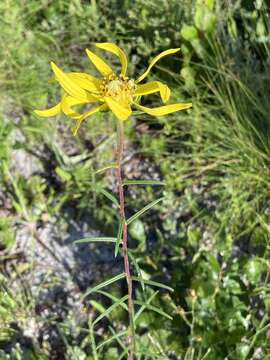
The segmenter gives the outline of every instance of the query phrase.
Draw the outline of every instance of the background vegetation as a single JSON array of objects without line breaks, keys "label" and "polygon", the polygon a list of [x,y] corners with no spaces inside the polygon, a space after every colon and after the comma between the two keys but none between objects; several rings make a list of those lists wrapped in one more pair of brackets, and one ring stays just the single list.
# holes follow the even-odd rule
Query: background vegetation
[{"label": "background vegetation", "polygon": [[[98,115],[86,123],[76,139],[72,137],[70,130],[73,124],[63,116],[47,120],[36,118],[32,109],[45,107],[58,101],[58,88],[48,80],[52,77],[48,61],[53,60],[64,69],[92,71],[83,50],[97,41],[113,41],[124,48],[130,59],[130,76],[143,70],[152,56],[167,48],[182,46],[181,58],[175,57],[160,62],[151,77],[160,77],[172,87],[175,100],[192,100],[194,105],[192,110],[157,119],[142,115],[126,123],[127,140],[125,158],[125,176],[130,179],[153,178],[164,180],[166,187],[143,188],[135,187],[127,191],[128,213],[132,214],[159,195],[166,197],[153,211],[134,223],[130,233],[130,243],[145,277],[151,280],[161,281],[176,290],[172,294],[162,290],[151,303],[174,317],[171,321],[154,312],[141,314],[138,324],[140,359],[212,359],[270,359],[270,306],[269,275],[270,227],[269,187],[270,123],[269,9],[267,1],[177,0],[134,1],[128,0],[55,0],[29,1],[1,0],[0,5],[0,239],[0,359],[62,359],[91,360],[94,356],[91,344],[94,335],[98,345],[124,329],[125,315],[117,308],[91,332],[91,323],[112,301],[101,293],[81,299],[86,289],[122,270],[121,257],[115,259],[110,247],[102,245],[74,245],[74,240],[91,235],[115,236],[116,210],[106,196],[106,191],[115,191],[115,177],[113,171],[97,173],[98,169],[114,162],[115,126],[113,118]],[[98,348],[98,359],[119,359],[125,344],[118,338]],[[125,282],[110,287],[110,294],[119,298],[125,294]],[[138,283],[136,293],[139,298],[144,296]],[[148,289],[148,297],[156,294]],[[151,106],[156,103],[153,95]]]}]

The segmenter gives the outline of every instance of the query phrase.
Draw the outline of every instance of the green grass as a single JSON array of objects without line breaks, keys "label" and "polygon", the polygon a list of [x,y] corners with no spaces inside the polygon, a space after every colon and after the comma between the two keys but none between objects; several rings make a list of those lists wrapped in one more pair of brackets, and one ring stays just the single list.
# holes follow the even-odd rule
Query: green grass
[{"label": "green grass", "polygon": [[[109,293],[95,294],[81,306],[61,304],[64,315],[55,315],[53,307],[58,302],[41,304],[50,310],[46,317],[38,307],[39,300],[33,292],[29,280],[36,270],[34,259],[25,259],[17,248],[16,236],[21,226],[42,228],[48,221],[59,231],[59,240],[68,223],[86,218],[92,228],[101,231],[101,237],[116,237],[117,215],[105,194],[114,187],[113,171],[97,171],[114,163],[115,125],[112,117],[97,116],[87,123],[77,138],[72,138],[70,130],[73,124],[63,116],[49,120],[37,118],[33,113],[33,108],[42,108],[57,102],[59,88],[48,81],[51,77],[49,63],[52,59],[64,69],[92,71],[83,48],[92,47],[95,41],[114,41],[121,45],[131,57],[130,75],[144,70],[150,57],[167,48],[182,46],[181,62],[175,58],[161,62],[152,73],[153,79],[159,77],[171,85],[174,101],[193,101],[193,110],[158,119],[142,115],[126,124],[127,156],[131,156],[128,178],[134,181],[139,176],[151,180],[153,170],[165,186],[131,186],[127,194],[129,217],[159,197],[166,197],[155,208],[132,224],[130,244],[136,263],[134,267],[135,276],[140,270],[150,281],[161,282],[174,289],[173,293],[148,288],[143,293],[140,282],[136,285],[137,299],[141,304],[152,298],[150,306],[172,316],[171,320],[155,312],[143,312],[137,320],[138,359],[163,359],[208,360],[269,359],[269,253],[270,247],[269,216],[269,157],[270,153],[269,100],[269,8],[257,1],[255,6],[245,2],[229,6],[222,1],[198,3],[170,1],[143,2],[119,1],[27,1],[23,5],[14,0],[3,0],[0,5],[1,22],[0,44],[0,251],[0,269],[3,274],[0,281],[0,359],[56,359],[63,355],[69,359],[119,359],[126,348],[123,324],[127,318],[123,308],[115,308],[93,328],[92,324],[113,302],[125,296],[124,288],[112,287]],[[38,169],[29,179],[14,163],[14,153],[20,149],[34,157]],[[103,264],[97,269],[95,285],[122,272]],[[41,290],[67,285],[61,273],[55,275],[53,284],[44,278],[39,285]],[[39,337],[26,339],[25,330],[31,319],[39,325]],[[53,339],[44,335],[52,330],[57,334],[59,349],[52,348]],[[102,244],[96,243],[88,251],[105,251]],[[31,234],[33,243],[38,239],[34,230]],[[67,217],[67,210],[73,209],[73,216]],[[158,103],[153,95],[150,106]],[[67,286],[67,297],[74,296]],[[143,164],[142,170],[138,171],[138,163]]]}]

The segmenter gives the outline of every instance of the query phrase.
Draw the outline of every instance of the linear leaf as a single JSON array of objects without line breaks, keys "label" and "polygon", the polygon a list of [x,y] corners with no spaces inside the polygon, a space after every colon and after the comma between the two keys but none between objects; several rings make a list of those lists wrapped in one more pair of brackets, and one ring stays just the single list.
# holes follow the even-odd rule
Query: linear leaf
[{"label": "linear leaf", "polygon": [[[121,338],[118,338],[116,339],[118,343],[123,350],[127,348],[124,343],[119,339]],[[113,335],[116,335],[116,331],[110,326],[109,325],[109,329]]]},{"label": "linear leaf", "polygon": [[143,292],[145,289],[144,282],[140,279],[144,279],[142,277],[142,273],[140,268],[135,258],[131,253],[129,250],[128,255],[130,257],[133,264],[135,268],[137,273],[140,280],[140,282]]},{"label": "linear leaf", "polygon": [[167,185],[164,182],[157,180],[124,180],[123,183],[124,186],[133,185],[151,185],[156,186],[154,185],[163,186]]},{"label": "linear leaf", "polygon": [[165,198],[163,197],[153,201],[143,208],[136,213],[128,219],[127,220],[127,224],[129,224],[136,219],[149,210]]},{"label": "linear leaf", "polygon": [[94,300],[91,300],[90,303],[93,307],[101,313],[103,313],[105,311],[107,310],[103,307],[103,305],[98,302]]},{"label": "linear leaf", "polygon": [[117,238],[117,240],[115,244],[115,253],[114,251],[115,258],[117,256],[119,249],[120,244],[122,240],[123,230],[123,225],[125,220],[121,219],[119,223],[118,233]]},{"label": "linear leaf", "polygon": [[117,207],[118,208],[120,207],[119,203],[115,196],[111,194],[111,193],[104,189],[100,189],[99,192],[101,193],[107,198],[113,202],[111,203],[114,203]]},{"label": "linear leaf", "polygon": [[99,168],[96,172],[95,170],[95,174],[96,174],[100,173],[109,169],[116,168],[118,168],[118,165],[116,164],[113,164],[109,165],[100,169]]},{"label": "linear leaf", "polygon": [[153,311],[171,320],[174,319],[169,315],[167,314],[157,307],[146,303],[138,300],[135,300],[134,303],[140,305],[144,306],[148,309]]},{"label": "linear leaf", "polygon": [[117,333],[108,339],[99,344],[96,348],[97,350],[101,348],[107,344],[113,341],[114,340],[116,340],[121,337],[127,334],[127,330],[125,330],[119,333]]},{"label": "linear leaf", "polygon": [[149,280],[144,279],[141,277],[132,276],[132,280],[137,281],[143,281],[145,284],[150,285],[157,287],[166,289],[172,292],[174,291],[174,289],[168,286],[161,283]]},{"label": "linear leaf", "polygon": [[120,355],[118,359],[118,360],[122,360],[128,352],[128,348],[126,348]]},{"label": "linear leaf", "polygon": [[[146,307],[147,306],[143,305],[141,307],[135,315],[134,318],[134,322],[135,324],[137,320],[143,311],[144,311]],[[159,292],[160,291],[156,291],[155,293],[151,295],[149,299],[147,299],[146,304],[150,304],[151,302]]]},{"label": "linear leaf", "polygon": [[90,341],[93,354],[93,356],[94,360],[98,360],[98,358],[96,344],[95,338],[94,331],[92,324],[92,321],[90,317],[89,322],[89,327]]},{"label": "linear leaf", "polygon": [[107,316],[118,306],[123,303],[128,299],[128,295],[126,295],[111,305],[107,310],[97,317],[93,323],[93,327],[95,325],[101,320],[105,317],[109,317]]},{"label": "linear leaf", "polygon": [[[111,294],[102,290],[98,290],[97,293],[101,294],[107,297],[113,302],[118,302],[116,301],[120,300]],[[121,305],[124,309],[128,311],[128,306],[125,304],[121,304]]]},{"label": "linear leaf", "polygon": [[108,242],[115,243],[117,240],[117,238],[109,237],[87,237],[85,238],[84,238],[74,241],[75,244],[85,243],[92,242]]},{"label": "linear leaf", "polygon": [[[155,351],[155,350],[149,347],[148,348],[144,347],[145,348],[140,347],[142,348],[138,349],[136,355],[137,355],[139,360],[145,359],[150,360],[148,359],[155,360],[162,360],[166,359],[167,360],[168,358],[166,355],[160,354],[160,349],[158,348],[159,349]],[[149,334],[148,337],[149,339]],[[156,343],[155,345],[157,346]],[[158,354],[157,352],[158,350]]]},{"label": "linear leaf", "polygon": [[83,299],[84,298],[90,294],[94,292],[96,292],[104,287],[105,287],[121,279],[125,278],[126,274],[124,272],[117,275],[112,278],[111,278],[96,286],[86,291],[87,292],[83,295]]}]

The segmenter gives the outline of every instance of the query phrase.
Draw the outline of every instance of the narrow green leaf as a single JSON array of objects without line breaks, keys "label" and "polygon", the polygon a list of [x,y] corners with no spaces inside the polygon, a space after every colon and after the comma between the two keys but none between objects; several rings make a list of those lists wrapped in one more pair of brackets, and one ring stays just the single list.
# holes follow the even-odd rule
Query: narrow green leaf
[{"label": "narrow green leaf", "polygon": [[131,253],[131,250],[130,252],[129,250],[128,255],[130,258],[135,268],[138,275],[139,280],[140,278],[140,283],[143,291],[145,290],[144,282],[141,280],[142,278],[142,273],[140,268],[135,258]]},{"label": "narrow green leaf", "polygon": [[136,219],[149,210],[165,198],[163,197],[153,201],[146,206],[144,208],[140,210],[128,219],[127,220],[127,224],[129,224]]},{"label": "narrow green leaf", "polygon": [[106,242],[115,243],[117,240],[117,238],[109,237],[87,237],[85,238],[84,238],[74,241],[75,244],[85,243],[94,242]]},{"label": "narrow green leaf", "polygon": [[114,340],[116,340],[121,337],[127,334],[127,330],[124,330],[124,331],[117,333],[108,339],[99,344],[96,348],[97,350],[101,348]]},{"label": "narrow green leaf", "polygon": [[123,183],[124,186],[133,185],[145,185],[160,186],[164,186],[166,185],[165,182],[164,182],[157,180],[124,180]]},{"label": "narrow green leaf", "polygon": [[122,242],[123,228],[124,220],[122,219],[120,219],[118,231],[117,240],[115,244],[115,251],[114,253],[115,257],[117,256],[119,249],[120,243]]},{"label": "narrow green leaf", "polygon": [[199,360],[205,360],[207,358],[211,351],[211,348],[208,348],[208,349],[201,359]]},{"label": "narrow green leaf", "polygon": [[120,207],[119,203],[115,196],[111,194],[111,193],[104,189],[100,189],[99,192],[101,193],[107,198],[113,202],[111,203],[114,203],[117,207],[118,208]]},{"label": "narrow green leaf", "polygon": [[115,282],[124,278],[125,278],[126,274],[124,272],[117,275],[112,278],[111,278],[96,286],[86,291],[87,292],[83,295],[83,299],[90,294],[94,292],[96,292],[104,287],[105,287]]},{"label": "narrow green leaf", "polygon": [[[147,306],[143,305],[141,307],[135,315],[134,318],[134,322],[136,325],[136,322],[139,317],[145,309],[146,307]],[[151,295],[149,299],[147,299],[146,304],[150,304],[153,299],[154,299],[159,292],[160,291],[156,291],[155,293]]]},{"label": "narrow green leaf", "polygon": [[93,307],[101,313],[103,313],[105,311],[107,310],[103,307],[103,305],[98,302],[94,300],[91,300],[90,303]]},{"label": "narrow green leaf", "polygon": [[58,166],[57,166],[55,170],[56,173],[63,181],[68,182],[72,179],[72,175],[69,172],[62,168]]},{"label": "narrow green leaf", "polygon": [[93,356],[94,360],[98,360],[98,357],[96,343],[95,339],[94,330],[92,324],[92,320],[90,316],[89,323],[90,339],[92,351],[93,352]]},{"label": "narrow green leaf", "polygon": [[126,348],[122,353],[122,355],[121,353],[118,359],[119,360],[124,359],[126,355],[128,352],[128,348]]},{"label": "narrow green leaf", "polygon": [[153,311],[171,320],[174,319],[169,315],[167,314],[157,307],[146,303],[138,300],[135,300],[134,303],[140,305],[144,306],[148,309]]},{"label": "narrow green leaf", "polygon": [[161,283],[149,280],[144,279],[141,277],[132,276],[132,280],[137,281],[142,281],[147,285],[151,285],[157,287],[166,289],[172,292],[174,291],[174,289],[168,286]]},{"label": "narrow green leaf", "polygon": [[151,344],[156,346],[155,350],[150,347],[146,348],[145,346],[138,349],[136,354],[138,358],[138,360],[143,360],[145,359],[150,360],[148,359],[155,360],[162,360],[166,359],[167,360],[168,358],[166,355],[160,354],[160,347],[155,343],[153,344],[153,338],[149,339],[149,334],[146,334],[150,342],[151,340]]},{"label": "narrow green leaf", "polygon": [[100,169],[99,168],[96,172],[95,170],[95,174],[97,174],[110,169],[114,168],[118,168],[118,165],[116,164],[112,164],[110,165],[109,165]]},{"label": "narrow green leaf", "polygon": [[108,317],[111,312],[118,306],[123,303],[128,299],[128,295],[126,295],[111,305],[109,308],[96,318],[94,322],[93,321],[93,326],[95,325],[101,320],[105,317]]},{"label": "narrow green leaf", "polygon": [[[117,341],[120,346],[123,350],[127,348],[125,344],[121,341],[119,337],[115,339],[117,340]],[[110,326],[109,325],[109,329],[113,335],[116,335],[117,334],[115,330]],[[127,329],[126,332],[128,331]]]},{"label": "narrow green leaf", "polygon": [[[107,297],[113,302],[118,302],[116,301],[120,300],[111,294],[102,290],[99,290],[96,292]],[[128,306],[125,304],[120,304],[124,309],[128,311]]]}]

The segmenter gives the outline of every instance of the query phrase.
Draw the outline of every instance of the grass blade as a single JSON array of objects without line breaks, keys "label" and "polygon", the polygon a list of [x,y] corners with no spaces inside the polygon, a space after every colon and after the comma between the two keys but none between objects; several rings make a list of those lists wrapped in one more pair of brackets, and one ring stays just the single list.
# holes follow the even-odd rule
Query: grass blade
[{"label": "grass blade", "polygon": [[84,238],[74,241],[75,244],[85,243],[94,242],[106,242],[115,243],[117,240],[117,238],[109,237],[87,237],[85,238]]},{"label": "grass blade", "polygon": [[161,283],[149,280],[144,279],[141,277],[132,276],[132,280],[137,281],[141,281],[145,283],[143,284],[149,285],[153,285],[151,286],[162,288],[168,290],[172,292],[174,291],[174,289],[168,286]]},{"label": "grass blade", "polygon": [[124,186],[133,185],[145,185],[160,186],[164,186],[166,185],[165,182],[164,182],[157,180],[124,180],[123,183]]},{"label": "grass blade", "polygon": [[83,299],[90,294],[94,292],[96,292],[104,287],[105,287],[115,282],[124,278],[125,278],[126,274],[124,272],[117,275],[112,278],[109,279],[86,291],[87,292],[83,295]]},{"label": "grass blade", "polygon": [[127,220],[127,224],[129,224],[136,219],[149,210],[165,198],[163,197],[153,201],[143,208],[136,213],[128,219]]}]

